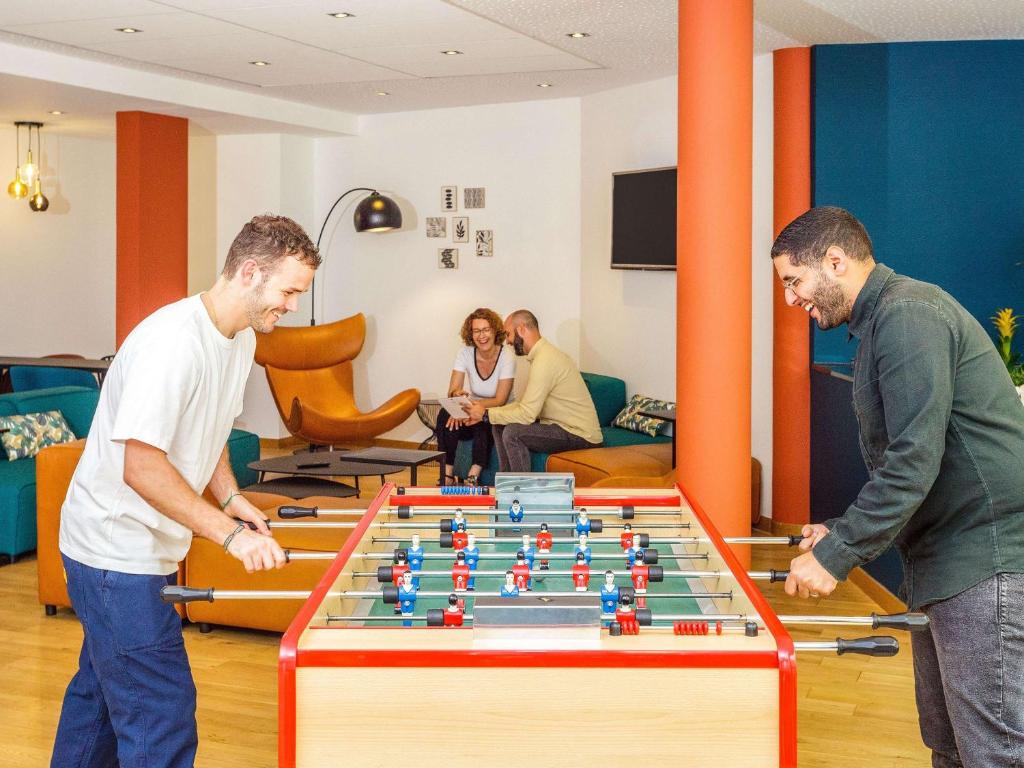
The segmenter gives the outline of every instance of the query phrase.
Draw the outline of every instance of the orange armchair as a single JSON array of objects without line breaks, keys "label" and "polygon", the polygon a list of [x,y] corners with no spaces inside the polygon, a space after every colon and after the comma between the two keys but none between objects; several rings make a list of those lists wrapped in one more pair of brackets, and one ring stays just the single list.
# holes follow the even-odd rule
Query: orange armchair
[{"label": "orange armchair", "polygon": [[354,402],[352,361],[361,351],[365,338],[365,318],[361,313],[330,324],[307,327],[279,327],[269,334],[257,334],[255,361],[265,368],[268,383],[282,419],[291,434],[313,444],[328,445],[341,442],[371,439],[399,425],[411,415],[419,403],[421,393],[416,389],[406,389],[369,413],[360,412]]}]

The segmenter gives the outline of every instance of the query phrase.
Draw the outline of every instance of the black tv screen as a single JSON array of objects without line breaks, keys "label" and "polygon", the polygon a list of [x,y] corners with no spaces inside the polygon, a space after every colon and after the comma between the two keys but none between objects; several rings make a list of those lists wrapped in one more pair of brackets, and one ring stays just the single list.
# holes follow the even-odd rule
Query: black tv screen
[{"label": "black tv screen", "polygon": [[611,268],[619,269],[676,270],[676,188],[677,172],[675,168],[613,173],[613,211]]}]

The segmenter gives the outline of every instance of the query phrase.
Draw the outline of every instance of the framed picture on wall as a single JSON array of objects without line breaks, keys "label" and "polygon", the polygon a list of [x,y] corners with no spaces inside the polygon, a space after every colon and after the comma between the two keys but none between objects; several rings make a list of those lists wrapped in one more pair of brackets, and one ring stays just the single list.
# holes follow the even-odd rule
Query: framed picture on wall
[{"label": "framed picture on wall", "polygon": [[458,269],[458,248],[440,248],[438,251],[438,265],[440,269]]},{"label": "framed picture on wall", "polygon": [[449,212],[453,212],[458,210],[457,199],[457,186],[443,186],[441,189],[441,205],[442,211]]},{"label": "framed picture on wall", "polygon": [[469,221],[468,217],[453,217],[452,222],[453,222],[452,233],[453,242],[458,243],[469,243]]},{"label": "framed picture on wall", "polygon": [[475,251],[477,257],[493,257],[493,230],[477,230],[475,234]]},{"label": "framed picture on wall", "polygon": [[444,238],[447,236],[446,227],[446,217],[426,217],[426,236],[429,238]]}]

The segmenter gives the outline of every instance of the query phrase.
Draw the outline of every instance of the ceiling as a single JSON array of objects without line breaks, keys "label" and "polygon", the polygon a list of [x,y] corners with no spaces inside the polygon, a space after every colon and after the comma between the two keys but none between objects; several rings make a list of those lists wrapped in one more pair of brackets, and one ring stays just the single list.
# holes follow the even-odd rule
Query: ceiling
[{"label": "ceiling", "polygon": [[[37,48],[330,109],[361,114],[576,96],[676,74],[677,0],[33,0],[0,0],[0,41]],[[797,45],[921,40],[1024,38],[1024,0],[755,0],[755,52]],[[60,109],[70,113],[96,103],[94,94],[79,88],[61,90],[60,83],[36,91],[4,74],[0,63],[0,90],[4,95],[0,119],[13,111],[38,120],[25,110]],[[566,35],[577,30],[590,34],[577,40]],[[116,30],[123,26],[142,30],[131,35]],[[343,11],[353,15],[339,20],[328,14]]]}]

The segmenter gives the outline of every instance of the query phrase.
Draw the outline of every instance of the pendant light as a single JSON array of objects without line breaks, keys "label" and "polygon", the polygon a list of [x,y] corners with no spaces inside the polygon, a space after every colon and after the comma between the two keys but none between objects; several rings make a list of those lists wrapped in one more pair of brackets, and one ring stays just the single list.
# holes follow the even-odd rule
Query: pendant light
[{"label": "pendant light", "polygon": [[10,197],[14,199],[20,199],[26,197],[29,192],[28,186],[22,182],[21,178],[20,159],[20,133],[22,122],[15,122],[16,130],[16,169],[14,178],[9,184],[7,190]]},{"label": "pendant light", "polygon": [[34,163],[32,152],[32,127],[36,126],[38,131],[39,123],[24,123],[28,126],[29,134],[29,143],[26,163],[20,167],[20,178],[27,188],[32,188],[37,180],[39,171],[38,166]]},{"label": "pendant light", "polygon": [[[42,192],[38,167],[36,167],[35,173],[33,194],[29,199],[29,205],[31,209],[36,212],[42,212],[47,210],[49,206],[49,200]],[[36,130],[37,148],[41,158],[41,139],[40,132],[41,124],[35,124]],[[29,132],[30,137],[29,146],[29,162],[31,162],[31,126]]]}]

